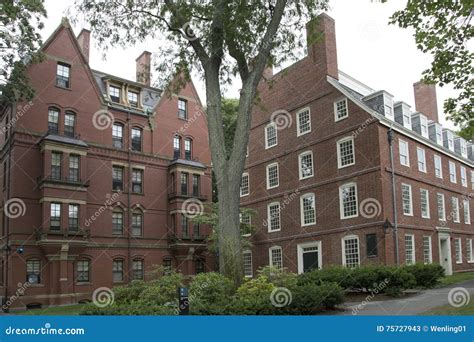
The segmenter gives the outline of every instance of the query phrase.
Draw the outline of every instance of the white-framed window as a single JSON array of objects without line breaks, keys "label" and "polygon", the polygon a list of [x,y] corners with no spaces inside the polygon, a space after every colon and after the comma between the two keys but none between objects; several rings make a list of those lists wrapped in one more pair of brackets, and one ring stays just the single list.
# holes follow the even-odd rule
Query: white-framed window
[{"label": "white-framed window", "polygon": [[351,136],[339,140],[337,143],[338,168],[341,168],[355,164],[354,138]]},{"label": "white-framed window", "polygon": [[451,198],[452,206],[452,214],[453,222],[458,223],[460,222],[459,203],[459,199],[457,197],[453,197]]},{"label": "white-framed window", "polygon": [[462,247],[461,238],[456,238],[454,239],[455,249],[455,259],[457,264],[461,264],[462,262]]},{"label": "white-framed window", "polygon": [[311,132],[311,120],[310,109],[308,108],[304,108],[306,109],[300,110],[297,114],[297,136],[300,136],[305,134]]},{"label": "white-framed window", "polygon": [[343,99],[341,99],[334,102],[334,110],[335,120],[336,122],[341,120],[347,118],[349,113],[348,114],[348,110],[347,99],[345,98]]},{"label": "white-framed window", "polygon": [[400,164],[408,167],[410,166],[409,159],[409,151],[408,142],[399,139],[399,148]]},{"label": "white-framed window", "polygon": [[407,110],[403,112],[403,123],[404,127],[411,129],[412,128],[411,119],[411,115],[409,110]]},{"label": "white-framed window", "polygon": [[307,151],[302,153],[299,155],[299,176],[300,180],[312,177],[314,175],[313,166],[313,152],[311,151]]},{"label": "white-framed window", "polygon": [[467,177],[466,168],[464,166],[460,166],[460,172],[461,182],[462,186],[467,187]]},{"label": "white-framed window", "polygon": [[305,194],[300,197],[300,210],[301,222],[301,226],[306,226],[311,225],[316,223],[316,216],[315,197],[314,193],[307,193],[309,194]]},{"label": "white-framed window", "polygon": [[432,251],[431,236],[423,236],[423,250],[424,260],[424,264],[431,264],[432,262]]},{"label": "white-framed window", "polygon": [[240,189],[240,197],[246,196],[249,195],[249,174],[247,173],[243,173],[242,175]]},{"label": "white-framed window", "polygon": [[277,145],[278,143],[277,130],[276,125],[273,121],[265,127],[265,148],[267,149]]},{"label": "white-framed window", "polygon": [[464,222],[465,224],[469,224],[471,223],[470,214],[470,204],[469,200],[463,200],[463,204]]},{"label": "white-framed window", "polygon": [[466,260],[470,263],[474,262],[473,249],[472,243],[472,239],[467,239],[466,242],[466,255],[468,260]]},{"label": "white-framed window", "polygon": [[443,178],[442,173],[442,161],[440,156],[436,155],[434,155],[434,160],[435,174],[437,178]]},{"label": "white-framed window", "polygon": [[268,232],[280,231],[281,229],[280,214],[280,203],[278,202],[273,202],[267,205],[267,216]]},{"label": "white-framed window", "polygon": [[457,183],[456,174],[456,166],[454,162],[450,161],[449,162],[449,169],[450,181],[453,183]]},{"label": "white-framed window", "polygon": [[[251,215],[248,213],[239,213],[239,216],[240,222],[242,225],[246,225],[247,227],[251,225]],[[242,236],[247,237],[252,235],[249,233],[243,233]]]},{"label": "white-framed window", "polygon": [[428,127],[428,119],[424,116],[420,115],[420,121],[421,135],[426,138],[428,139],[429,138]]},{"label": "white-framed window", "polygon": [[356,217],[358,216],[358,208],[357,187],[357,183],[348,183],[343,185],[339,187],[340,210],[340,219],[344,219]]},{"label": "white-framed window", "polygon": [[419,171],[427,173],[426,172],[426,161],[425,150],[421,148],[417,147],[417,151],[418,169]]},{"label": "white-framed window", "polygon": [[410,265],[415,264],[416,259],[415,258],[415,240],[414,235],[410,234],[406,234],[405,237],[405,263],[406,265]]},{"label": "white-framed window", "polygon": [[437,193],[437,199],[438,215],[438,219],[441,221],[446,221],[445,201],[444,195],[445,194]]},{"label": "white-framed window", "polygon": [[358,236],[354,235],[345,236],[342,240],[342,257],[343,265],[350,268],[360,266],[360,255],[359,240]]},{"label": "white-framed window", "polygon": [[270,189],[275,188],[279,186],[279,170],[278,163],[273,163],[268,165],[267,165],[266,169],[267,189]]},{"label": "white-framed window", "polygon": [[429,191],[426,189],[420,189],[420,198],[421,210],[421,214],[422,218],[430,218],[429,198]]},{"label": "white-framed window", "polygon": [[244,276],[248,278],[254,277],[253,276],[252,256],[252,251],[250,250],[244,250],[242,253],[243,262],[243,266]]},{"label": "white-framed window", "polygon": [[412,190],[411,185],[403,183],[402,184],[402,201],[403,211],[404,215],[411,216],[413,215],[413,207],[412,194]]},{"label": "white-framed window", "polygon": [[278,269],[282,269],[283,267],[282,248],[279,246],[274,246],[270,248],[269,249],[269,265]]}]

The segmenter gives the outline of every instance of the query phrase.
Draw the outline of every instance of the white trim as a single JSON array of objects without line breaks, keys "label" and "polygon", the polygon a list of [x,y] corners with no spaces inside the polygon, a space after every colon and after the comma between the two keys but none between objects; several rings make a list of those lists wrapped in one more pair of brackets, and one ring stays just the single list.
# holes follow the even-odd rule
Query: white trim
[{"label": "white trim", "polygon": [[[426,236],[425,234],[423,237],[423,260],[424,264],[431,264],[433,263],[432,243],[432,240],[431,236]],[[424,242],[425,238],[428,238],[429,244],[429,259],[428,263],[425,260],[425,246]]]},{"label": "white trim", "polygon": [[[446,220],[446,208],[445,197],[443,193],[437,193],[436,197],[437,201],[436,200],[437,206],[437,208],[438,220],[441,221],[445,222]],[[439,209],[439,198],[443,199],[442,200],[443,213],[443,217],[441,218],[439,214],[440,210]]]},{"label": "white trim", "polygon": [[[450,161],[448,161],[449,177],[450,182],[456,184],[457,184],[456,166],[456,164],[454,162]],[[453,177],[454,180],[452,180],[452,175]],[[453,174],[450,172],[453,171]],[[452,166],[453,168],[450,167]]]},{"label": "white trim", "polygon": [[345,240],[349,240],[356,239],[357,240],[358,260],[358,265],[360,265],[360,241],[358,236],[356,235],[346,235],[348,236],[344,236],[341,240],[342,256],[342,265],[347,267],[346,262]]},{"label": "white trim", "polygon": [[[281,231],[281,209],[280,204],[277,200],[276,202],[272,202],[267,205],[267,228],[269,233],[278,232],[276,231]],[[279,229],[276,229],[272,230],[271,227],[270,211],[270,207],[274,205],[278,205],[278,215],[279,225]]]},{"label": "white trim", "polygon": [[327,76],[326,78],[328,82],[333,86],[340,92],[353,102],[359,107],[365,111],[370,114],[379,121],[379,123],[387,127],[391,128],[395,131],[400,133],[407,137],[408,137],[429,147],[448,156],[471,167],[474,167],[474,163],[467,159],[463,159],[462,157],[447,149],[445,147],[423,137],[419,134],[413,131],[406,128],[401,125],[386,118],[378,113],[362,102],[343,87],[337,83],[339,82],[330,76]]},{"label": "white trim", "polygon": [[[442,157],[436,154],[434,154],[433,161],[434,162],[435,176],[438,178],[443,179],[442,161]],[[440,174],[439,177],[436,173],[436,160],[439,160],[439,168]]]},{"label": "white trim", "polygon": [[[452,196],[451,199],[453,222],[456,223],[460,223],[460,213],[459,198],[455,196]],[[456,212],[456,216],[455,214]]]},{"label": "white trim", "polygon": [[[347,97],[343,97],[345,98],[340,98],[334,101],[333,106],[334,110],[334,114],[335,122],[337,122],[345,119],[349,117],[349,114]],[[341,101],[345,101],[346,113],[346,115],[340,118],[338,118],[337,105],[339,102],[343,102]]]},{"label": "white trim", "polygon": [[244,197],[249,195],[250,193],[250,179],[249,174],[248,172],[244,172],[241,177],[241,185],[242,183],[242,179],[246,176],[247,176],[248,184],[248,189],[247,193],[242,194],[242,188],[241,186],[239,187],[240,191],[240,197]]},{"label": "white trim", "polygon": [[[298,155],[298,159],[299,175],[299,180],[302,180],[310,178],[314,176],[314,161],[313,152],[312,150],[308,150],[308,151],[303,152]],[[306,176],[304,177],[302,173],[302,166],[301,161],[302,157],[303,157],[307,155],[311,155],[311,171],[312,171],[310,176]]]},{"label": "white trim", "polygon": [[[347,137],[339,139],[336,143],[337,145],[337,155],[338,169],[339,169],[355,165],[355,145],[354,138],[353,136],[349,136]],[[342,166],[341,155],[341,150],[340,148],[342,143],[346,142],[351,140],[352,144],[352,156],[353,162],[349,164],[343,165]]]},{"label": "white trim", "polygon": [[[412,187],[411,185],[406,183],[402,183],[401,185],[402,189],[401,188],[402,202],[402,210],[404,215],[407,216],[413,216],[413,200]],[[410,204],[409,202],[410,207],[410,211],[409,213],[405,213],[404,209],[403,194],[403,187],[406,186],[409,188],[409,196]]]},{"label": "white trim", "polygon": [[[357,183],[355,182],[350,182],[348,183],[342,184],[339,188],[339,197],[340,215],[340,220],[354,218],[359,216],[358,207],[359,205],[358,200]],[[342,193],[342,189],[346,187],[351,187],[349,186],[354,186],[355,188],[356,212],[355,215],[348,216],[344,216],[343,198]]]},{"label": "white trim", "polygon": [[[268,149],[278,145],[278,130],[275,123],[273,122],[272,122],[267,125],[266,125],[264,129],[265,137],[265,149]],[[275,141],[276,141],[274,145],[268,145],[268,134],[267,130],[269,127],[273,127],[275,130]]]},{"label": "white trim", "polygon": [[441,231],[438,235],[439,256],[439,262],[443,267],[444,268],[443,264],[444,266],[443,254],[441,248],[441,242],[442,240],[446,240],[446,246],[447,252],[445,257],[448,259],[447,262],[447,268],[445,268],[445,274],[448,275],[452,275],[452,264],[451,243],[451,238],[449,233],[443,233]]},{"label": "white trim", "polygon": [[[470,254],[467,255],[467,263],[474,263],[474,258],[473,249],[472,238],[467,238],[466,241],[466,246],[470,245]],[[467,250],[468,250],[467,246],[466,249]]]},{"label": "white trim", "polygon": [[[429,194],[429,190],[422,188],[420,188],[420,201],[421,217],[429,219],[430,217],[430,207]],[[421,194],[422,192],[426,194],[426,199],[427,211],[427,215],[424,215],[421,206]]]},{"label": "white trim", "polygon": [[[415,253],[416,249],[415,242],[415,238],[414,234],[405,234],[404,238],[405,246],[405,264],[408,265],[412,265],[416,263],[416,257]],[[411,263],[409,264],[407,263],[407,259],[406,238],[409,237],[410,237],[412,246],[412,254]]]},{"label": "white trim", "polygon": [[[272,163],[267,165],[266,168],[266,189],[269,190],[275,188],[279,186],[279,167],[278,162],[274,162]],[[269,169],[274,166],[276,166],[277,170],[277,184],[273,186],[270,186],[270,184]]]},{"label": "white trim", "polygon": [[[464,223],[467,224],[471,224],[470,207],[470,201],[466,199],[464,199],[463,202],[463,215]],[[467,207],[467,211],[466,209]],[[467,217],[467,221],[466,219]]]},{"label": "white trim", "polygon": [[[418,147],[417,148],[417,158],[418,170],[421,172],[427,173],[426,157],[426,153],[425,149]],[[420,169],[420,153],[421,151],[422,158],[421,163],[422,161],[423,169]]]},{"label": "white trim", "polygon": [[309,247],[317,247],[318,259],[318,269],[322,269],[322,242],[320,241],[310,241],[312,242],[300,243],[302,244],[297,244],[297,260],[298,274],[300,274],[304,273],[304,269],[303,256],[304,252],[303,249]]},{"label": "white trim", "polygon": [[[455,251],[455,259],[456,264],[461,264],[463,263],[462,246],[462,239],[460,238],[456,238],[454,239]],[[459,248],[459,260],[457,257],[456,253],[456,249],[457,245]]]},{"label": "white trim", "polygon": [[[405,167],[410,167],[409,146],[408,142],[399,138],[398,140],[399,142],[399,159],[400,165],[407,166]],[[402,155],[401,151],[402,149],[401,147],[403,143],[406,147],[406,163],[403,163],[402,160]]]},{"label": "white trim", "polygon": [[[297,112],[296,117],[297,125],[297,137],[302,136],[311,132],[312,131],[311,118],[311,111],[309,107],[305,107]],[[300,122],[299,118],[300,114],[306,112],[306,111],[308,112],[309,120],[309,130],[302,133],[300,129]]]},{"label": "white trim", "polygon": [[[460,174],[461,184],[463,187],[467,187],[468,186],[467,177],[467,172],[466,168],[462,165],[460,165]],[[464,178],[463,176],[464,174]]]},{"label": "white trim", "polygon": [[283,268],[283,251],[281,246],[276,245],[269,248],[269,266],[274,267],[273,265],[272,258],[272,251],[275,250],[280,250],[281,258],[281,268]]},{"label": "white trim", "polygon": [[[302,227],[314,225],[316,224],[316,203],[315,194],[313,193],[306,193],[300,196],[300,223]],[[308,223],[304,223],[304,209],[303,202],[305,198],[309,198],[307,197],[311,197],[313,198],[314,208],[314,222]]]},{"label": "white trim", "polygon": [[247,249],[242,251],[242,257],[245,254],[249,254],[250,256],[250,275],[246,275],[244,265],[243,267],[244,273],[244,277],[247,278],[252,278],[253,276],[253,258],[252,251],[249,249]]}]

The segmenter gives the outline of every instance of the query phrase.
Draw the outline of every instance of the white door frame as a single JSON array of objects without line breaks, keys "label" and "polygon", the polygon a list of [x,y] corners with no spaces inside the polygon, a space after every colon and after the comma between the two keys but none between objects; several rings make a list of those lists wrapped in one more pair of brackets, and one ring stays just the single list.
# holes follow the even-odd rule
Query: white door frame
[{"label": "white door frame", "polygon": [[318,257],[318,268],[321,269],[322,265],[322,244],[320,240],[318,241],[314,241],[303,243],[297,245],[297,252],[298,270],[298,274],[299,274],[303,273],[304,269],[303,260],[303,248],[312,247],[317,247]]},{"label": "white door frame", "polygon": [[[439,232],[438,236],[438,240],[439,260],[440,264],[445,270],[445,274],[448,275],[452,275],[453,271],[452,270],[452,265],[451,244],[451,238],[449,233],[443,233]],[[443,253],[441,241],[445,241],[446,245],[446,255]],[[444,261],[444,256],[447,260],[448,261]],[[446,263],[446,267],[444,266]]]}]

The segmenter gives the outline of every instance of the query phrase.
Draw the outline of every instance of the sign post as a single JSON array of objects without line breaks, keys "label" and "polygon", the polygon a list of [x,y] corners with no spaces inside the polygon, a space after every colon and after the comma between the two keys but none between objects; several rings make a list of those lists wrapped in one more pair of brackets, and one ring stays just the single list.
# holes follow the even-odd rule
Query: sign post
[{"label": "sign post", "polygon": [[179,289],[178,287],[179,307],[179,315],[189,315],[189,303],[188,292],[188,288],[180,287]]}]

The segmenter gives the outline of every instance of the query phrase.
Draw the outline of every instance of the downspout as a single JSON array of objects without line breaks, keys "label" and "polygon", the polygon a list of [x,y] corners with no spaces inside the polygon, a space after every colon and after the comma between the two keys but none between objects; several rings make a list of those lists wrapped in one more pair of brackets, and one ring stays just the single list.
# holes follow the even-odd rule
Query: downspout
[{"label": "downspout", "polygon": [[[4,283],[4,303],[2,303],[2,311],[9,313],[9,308],[6,304],[8,299],[9,273],[9,266],[10,244],[10,226],[9,228],[10,218],[6,215],[4,215],[5,221],[5,231],[6,235],[5,250],[5,257],[4,272],[5,276]],[[11,153],[13,137],[14,133],[14,128],[10,132],[8,140],[8,150],[7,173],[6,182],[7,198],[4,203],[10,199],[10,177]],[[16,101],[12,106],[11,114],[12,113],[16,111]],[[11,123],[11,118],[7,121]],[[10,115],[10,113],[7,112],[7,115]]]},{"label": "downspout", "polygon": [[390,151],[390,161],[391,173],[392,193],[393,219],[394,224],[393,229],[394,245],[394,249],[396,265],[400,265],[399,257],[398,238],[398,215],[397,211],[396,192],[396,185],[394,165],[393,141],[393,130],[391,126],[388,132],[387,131],[387,135]]},{"label": "downspout", "polygon": [[131,183],[132,179],[131,158],[131,147],[132,149],[130,118],[130,111],[127,111],[128,138],[128,173],[127,196],[127,207],[128,211],[127,216],[128,220],[127,249],[128,259],[128,263],[127,282],[130,283],[132,266],[131,263],[131,228],[132,224],[131,201]]}]

